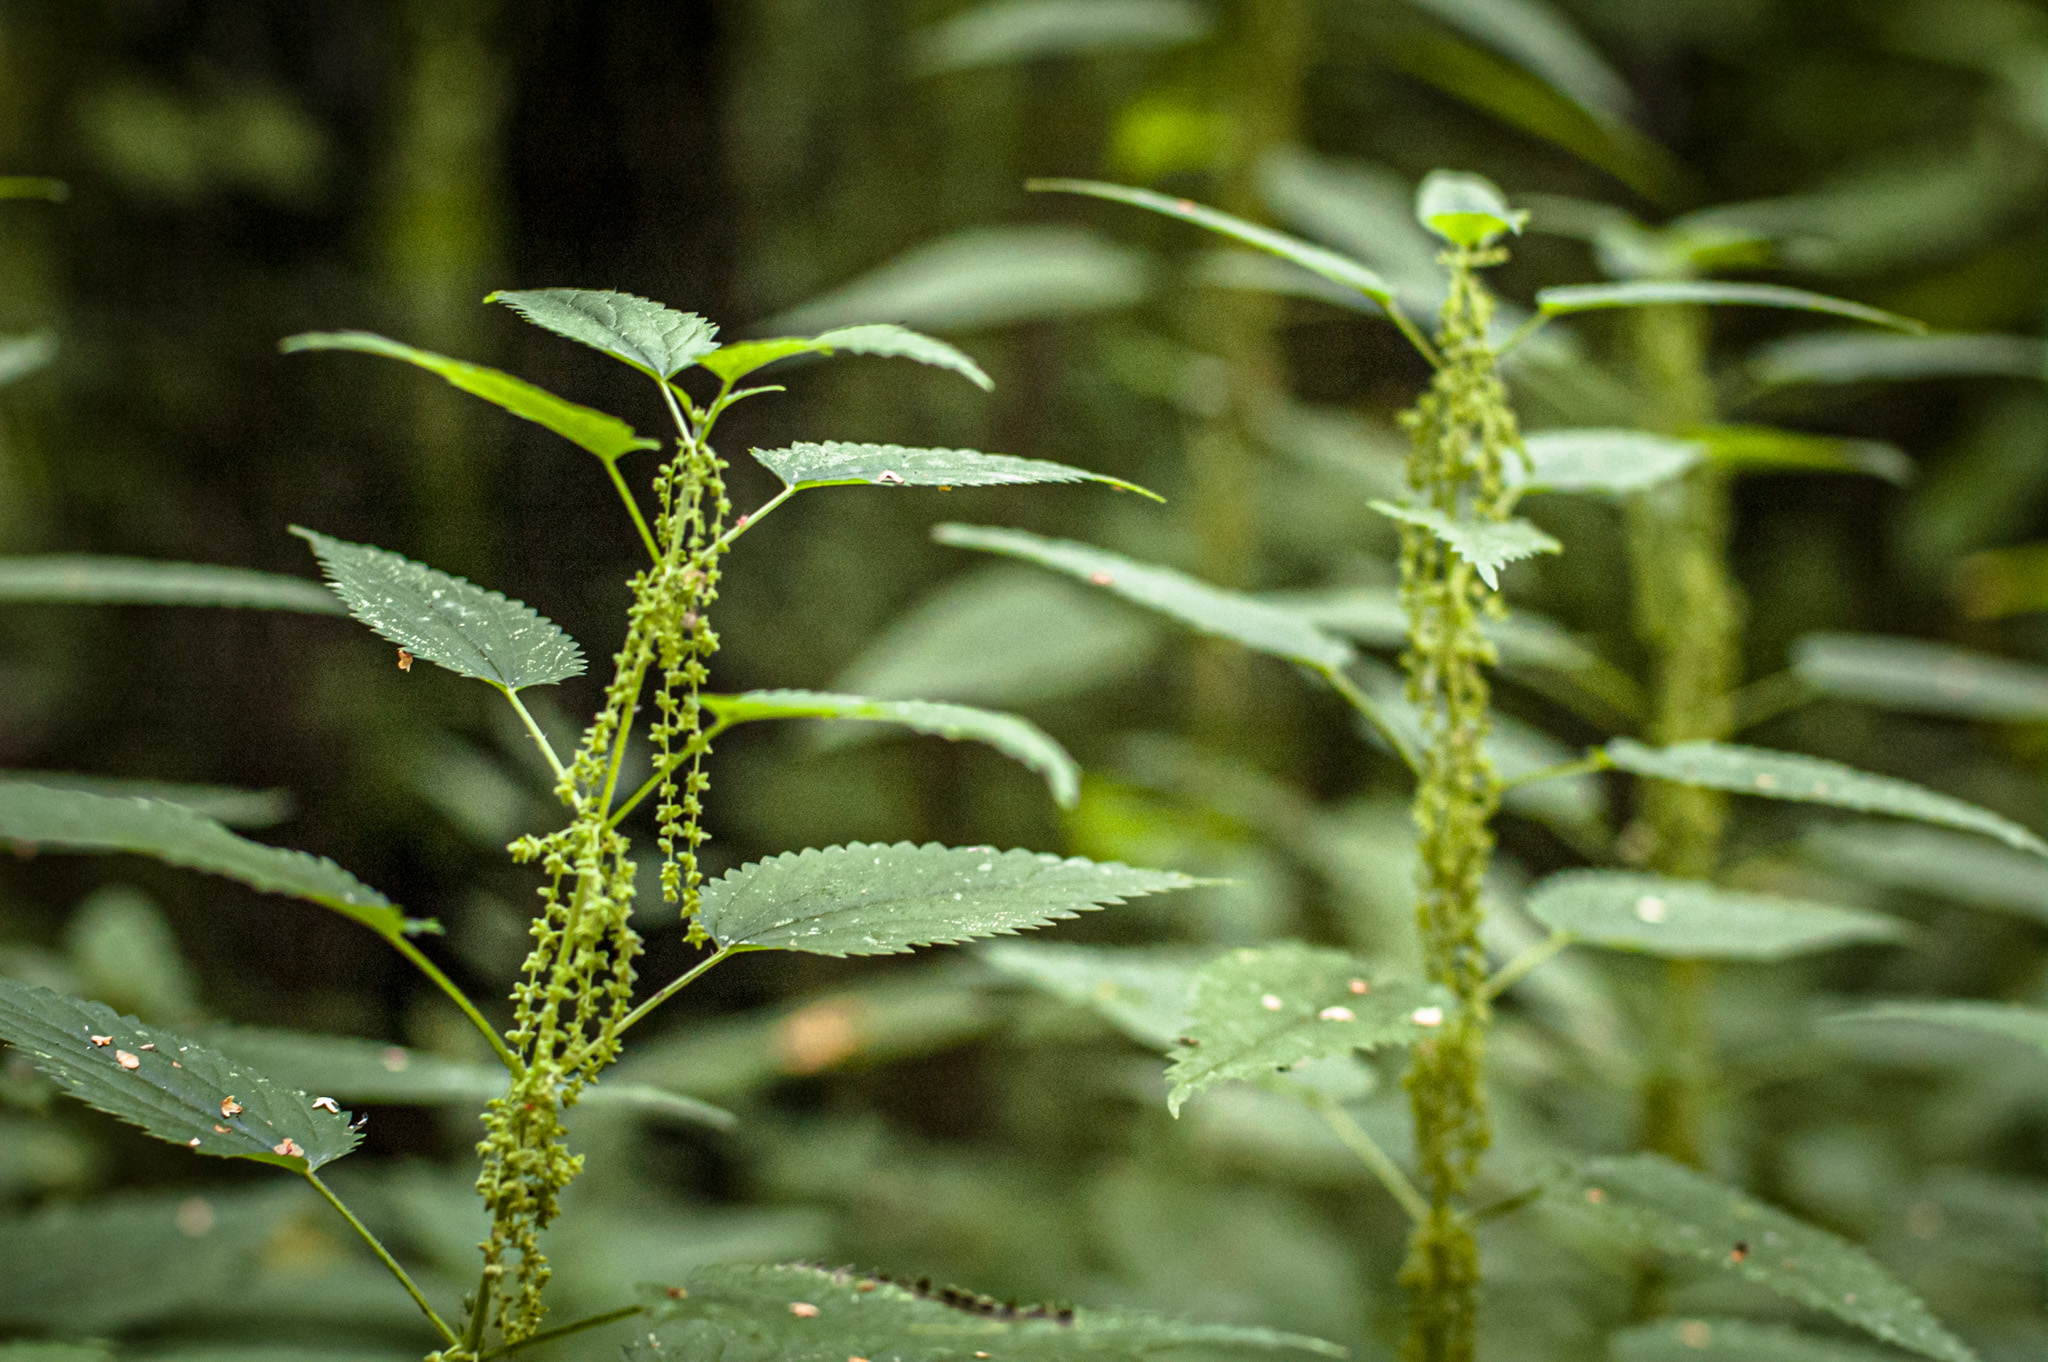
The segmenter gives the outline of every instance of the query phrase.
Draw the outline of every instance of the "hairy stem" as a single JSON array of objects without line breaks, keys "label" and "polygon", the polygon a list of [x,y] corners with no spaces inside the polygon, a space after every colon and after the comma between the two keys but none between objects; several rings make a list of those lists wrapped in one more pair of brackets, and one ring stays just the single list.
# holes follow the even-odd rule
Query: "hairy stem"
[{"label": "hairy stem", "polygon": [[733,947],[721,947],[689,970],[666,985],[654,995],[628,1013],[617,1026],[616,1033],[622,1034],[699,977],[733,953]]},{"label": "hairy stem", "polygon": [[388,937],[390,944],[419,969],[449,997],[490,1044],[500,1060],[515,1077],[524,1072],[524,1065],[467,995],[403,935]]},{"label": "hairy stem", "polygon": [[346,1206],[317,1175],[310,1167],[301,1175],[355,1230],[389,1272],[396,1278],[425,1316],[449,1345],[460,1345],[461,1339],[430,1305],[416,1283],[376,1237]]}]

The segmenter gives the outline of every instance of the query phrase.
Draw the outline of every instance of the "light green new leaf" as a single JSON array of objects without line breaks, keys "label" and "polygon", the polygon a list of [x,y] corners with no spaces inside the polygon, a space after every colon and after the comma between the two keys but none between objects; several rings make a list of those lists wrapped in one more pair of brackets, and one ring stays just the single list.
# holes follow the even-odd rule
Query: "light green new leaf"
[{"label": "light green new leaf", "polygon": [[835,956],[901,953],[922,945],[949,944],[1040,927],[1102,906],[1199,883],[1184,875],[1020,850],[1000,852],[990,848],[904,844],[858,844],[784,854],[735,869],[703,885],[700,921],[721,947],[732,949],[786,949]]},{"label": "light green new leaf", "polygon": [[[474,1063],[365,1039],[251,1027],[217,1027],[200,1038],[232,1060],[259,1069],[275,1081],[348,1101],[382,1105],[449,1105],[479,1106],[505,1094],[509,1075],[498,1063]],[[616,1082],[606,1078],[582,1091],[578,1107],[623,1109],[724,1129],[734,1127],[737,1117],[720,1107],[645,1084]]]},{"label": "light green new leaf", "polygon": [[1931,827],[1849,823],[1809,827],[1804,836],[1803,849],[1826,866],[1886,886],[2048,922],[2048,866],[2040,858],[1986,842],[1982,838]]},{"label": "light green new leaf", "polygon": [[450,384],[550,430],[609,462],[635,450],[659,448],[659,442],[638,436],[628,424],[608,414],[569,401],[501,371],[408,346],[371,333],[369,332],[307,333],[287,338],[280,346],[287,353],[318,350],[354,351],[402,360],[440,376]]},{"label": "light green new leaf", "polygon": [[1713,425],[1688,430],[1685,437],[1702,443],[1711,462],[1739,471],[1856,473],[1875,476],[1899,486],[1911,483],[1916,469],[1906,453],[1884,442],[1834,437],[1749,425]]},{"label": "light green new leaf", "polygon": [[149,799],[183,806],[205,817],[232,827],[267,827],[283,821],[293,813],[293,797],[285,790],[250,790],[221,786],[161,782],[59,772],[0,771],[0,783],[19,781],[50,789],[77,790],[104,796]]},{"label": "light green new leaf", "polygon": [[1902,780],[1871,774],[1830,761],[1732,744],[1693,741],[1656,750],[1629,739],[1616,739],[1603,750],[1615,767],[1643,776],[1774,799],[1821,804],[1869,813],[1878,813],[1980,833],[2037,855],[2048,856],[2048,844],[2030,830],[1980,807]]},{"label": "light green new leaf", "polygon": [[1077,764],[1061,745],[1032,722],[1013,715],[956,704],[912,700],[902,701],[797,690],[771,690],[732,695],[704,695],[701,702],[725,725],[759,720],[804,718],[859,720],[887,723],[955,741],[965,739],[984,742],[1042,775],[1061,807],[1071,807],[1078,801],[1080,772]]},{"label": "light green new leaf", "polygon": [[1205,9],[1186,0],[991,0],[913,34],[913,65],[920,75],[933,75],[1050,57],[1101,51],[1164,48],[1198,41],[1208,33],[1213,23]]},{"label": "light green new leaf", "polygon": [[1372,508],[1395,520],[1429,529],[1461,558],[1472,565],[1489,588],[1498,590],[1498,572],[1507,564],[1540,554],[1562,552],[1562,546],[1553,538],[1526,520],[1484,521],[1460,521],[1431,508],[1373,500]]},{"label": "light green new leaf", "polygon": [[1510,208],[1497,186],[1481,175],[1436,169],[1427,175],[1418,188],[1415,203],[1415,217],[1424,226],[1450,243],[1469,249],[1479,248],[1505,232],[1520,233],[1529,215]]},{"label": "light green new leaf", "polygon": [[21,335],[0,337],[0,386],[9,385],[41,370],[56,358],[57,345],[54,333],[43,331]]},{"label": "light green new leaf", "polygon": [[814,337],[783,337],[733,343],[699,360],[701,366],[731,384],[771,362],[801,354],[833,355],[840,352],[879,357],[899,357],[956,372],[986,391],[994,387],[993,381],[972,358],[948,343],[890,323],[875,323],[839,328]]},{"label": "light green new leaf", "polygon": [[1917,336],[1876,335],[1845,330],[1798,335],[1769,342],[1752,353],[1745,366],[1749,378],[1760,385],[1837,384],[1956,377],[1995,376],[2036,379],[2048,378],[2048,345],[2035,338],[2008,335],[1942,333]]},{"label": "light green new leaf", "polygon": [[1862,1329],[1884,1341],[1944,1362],[1975,1362],[1974,1352],[1948,1332],[1915,1296],[1862,1249],[1656,1154],[1587,1160],[1570,1193],[1585,1209],[1666,1253],[1713,1266]]},{"label": "light green new leaf", "polygon": [[1097,1358],[1119,1362],[1180,1348],[1304,1351],[1342,1359],[1345,1349],[1318,1339],[1256,1327],[1192,1323],[1127,1312],[1013,1306],[957,1289],[913,1291],[884,1279],[806,1265],[724,1265],[701,1267],[679,1288],[642,1288],[651,1315],[625,1350],[631,1362],[716,1358],[773,1359],[777,1362],[845,1362],[849,1356],[886,1362],[959,1362],[983,1351],[1006,1362],[1073,1362]]},{"label": "light green new leaf", "polygon": [[340,615],[346,610],[324,587],[314,581],[245,569],[93,555],[0,556],[0,600],[45,603],[142,604],[242,607]]},{"label": "light green new leaf", "polygon": [[1896,1362],[1897,1354],[1791,1329],[1784,1326],[1734,1318],[1693,1318],[1654,1321],[1621,1330],[1609,1335],[1607,1357],[1613,1362]]},{"label": "light green new leaf", "polygon": [[1376,971],[1345,952],[1293,943],[1240,949],[1216,958],[1196,973],[1188,1003],[1189,1021],[1178,1047],[1170,1053],[1168,1108],[1176,1115],[1189,1096],[1220,1081],[1256,1079],[1315,1060],[1416,1041],[1441,1029],[1454,1004],[1447,992],[1421,981]]},{"label": "light green new leaf", "polygon": [[1253,650],[1301,663],[1326,674],[1347,665],[1356,655],[1348,644],[1321,631],[1298,616],[1245,595],[1217,588],[1174,570],[1139,562],[1074,541],[1048,539],[1021,531],[943,523],[932,531],[937,542],[1025,559],[1104,588],[1128,600],[1178,620],[1200,632],[1233,640]]},{"label": "light green new leaf", "polygon": [[1125,203],[1188,222],[1287,260],[1337,284],[1359,291],[1390,310],[1395,306],[1393,290],[1380,275],[1355,261],[1328,249],[1192,202],[1146,190],[1093,181],[1054,178],[1028,180],[1028,190],[1071,193]]},{"label": "light green new leaf", "polygon": [[1901,1022],[1948,1027],[1996,1035],[2025,1044],[2048,1054],[2048,1009],[2001,1002],[1966,1000],[1941,1000],[1937,1001],[1897,1001],[1866,1006],[1828,1017],[1829,1024]]},{"label": "light green new leaf", "polygon": [[951,488],[1096,481],[1163,502],[1158,494],[1124,480],[1049,461],[955,449],[934,449],[831,441],[798,443],[782,449],[750,451],[754,457],[794,490],[835,485],[883,485]]},{"label": "light green new leaf", "polygon": [[1571,429],[1534,432],[1523,437],[1529,465],[1510,455],[1503,470],[1507,483],[1523,492],[1583,492],[1625,495],[1675,478],[1697,464],[1708,452],[1702,442],[1625,429]]},{"label": "light green new leaf", "polygon": [[497,291],[487,296],[485,302],[502,302],[534,324],[612,356],[653,377],[665,380],[717,349],[717,327],[696,314],[680,312],[659,303],[627,293],[580,289],[548,289],[524,291]]},{"label": "light green new leaf", "polygon": [[1097,947],[1038,942],[997,942],[982,949],[979,957],[1000,973],[1073,1004],[1091,1009],[1137,1043],[1162,1051],[1172,1049],[1189,1030],[1188,999],[1196,972],[1206,957],[1183,948]]},{"label": "light green new leaf", "polygon": [[578,645],[561,629],[524,604],[375,546],[350,543],[293,525],[291,532],[306,540],[318,556],[332,587],[356,618],[404,650],[465,676],[482,679],[513,692],[527,686],[553,683],[583,673],[584,662]]},{"label": "light green new leaf", "polygon": [[1538,291],[1537,306],[1544,315],[1555,316],[1600,309],[1673,304],[1761,306],[1833,314],[1909,332],[1924,332],[1924,323],[1866,305],[1807,291],[1778,285],[1694,280],[1640,281],[1558,286]]},{"label": "light green new leaf", "polygon": [[317,1168],[353,1150],[359,1139],[346,1114],[315,1107],[307,1095],[238,1067],[224,1055],[170,1032],[150,1028],[99,1003],[69,997],[0,977],[0,1036],[75,1097],[162,1140],[217,1157],[246,1158],[294,1169]]},{"label": "light green new leaf", "polygon": [[2034,722],[2048,720],[2048,668],[1926,641],[1870,635],[1819,634],[1802,637],[1792,648],[1791,670],[1804,684],[1823,694],[1906,711],[1976,719]]},{"label": "light green new leaf", "polygon": [[1668,958],[1775,961],[1855,943],[1902,940],[1906,933],[1899,921],[1879,914],[1772,895],[1734,891],[1697,881],[1633,873],[1586,870],[1551,875],[1532,891],[1526,909],[1538,922],[1591,944]]},{"label": "light green new leaf", "polygon": [[406,919],[388,900],[328,860],[297,851],[260,844],[237,836],[219,823],[179,805],[145,799],[109,797],[78,790],[53,789],[16,781],[0,782],[0,840],[56,851],[123,852],[146,855],[173,865],[225,876],[262,891],[290,895],[333,909],[388,938],[431,928],[431,924]]}]

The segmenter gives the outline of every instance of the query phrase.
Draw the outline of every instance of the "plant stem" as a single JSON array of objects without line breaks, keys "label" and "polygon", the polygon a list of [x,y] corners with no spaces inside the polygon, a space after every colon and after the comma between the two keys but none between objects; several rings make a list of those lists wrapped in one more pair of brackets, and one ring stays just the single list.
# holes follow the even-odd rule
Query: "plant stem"
[{"label": "plant stem", "polygon": [[636,528],[652,560],[659,562],[660,554],[655,538],[617,464],[617,459],[604,459],[603,463],[614,486],[629,512]]},{"label": "plant stem", "polygon": [[1490,1002],[1571,944],[1574,939],[1568,932],[1556,931],[1543,941],[1529,948],[1505,964],[1487,980],[1481,991],[1481,997]]},{"label": "plant stem", "polygon": [[395,934],[387,939],[395,948],[418,968],[450,998],[488,1041],[503,1064],[515,1078],[524,1073],[524,1065],[463,991],[405,937]]},{"label": "plant stem", "polygon": [[[642,800],[656,789],[664,776],[682,766],[688,758],[677,756],[659,764],[636,791],[611,812],[607,825],[616,828]],[[704,741],[709,742],[731,725],[731,720],[720,717],[703,733]]]},{"label": "plant stem", "polygon": [[727,946],[720,948],[684,974],[673,980],[653,996],[629,1012],[615,1030],[620,1035],[696,979],[734,952],[735,948]]},{"label": "plant stem", "polygon": [[530,1347],[625,1319],[645,1312],[645,1306],[633,1305],[608,1312],[567,1325],[543,1331],[484,1353],[478,1358],[476,1362],[492,1362]]},{"label": "plant stem", "polygon": [[715,544],[714,551],[722,551],[748,529],[771,513],[793,495],[797,489],[786,484],[783,489],[754,512],[739,518],[727,530]]},{"label": "plant stem", "polygon": [[501,685],[497,686],[512,705],[558,781],[565,777],[566,771],[545,734],[513,688]]},{"label": "plant stem", "polygon": [[1499,782],[1499,789],[1505,791],[1555,779],[1562,779],[1597,773],[1613,768],[1611,762],[1602,751],[1596,750],[1585,757],[1536,770]]},{"label": "plant stem", "polygon": [[1354,681],[1340,669],[1333,668],[1323,674],[1329,683],[1390,745],[1412,772],[1420,774],[1423,764],[1421,755],[1415,750],[1411,737],[1387,719],[1381,707]]},{"label": "plant stem", "polygon": [[1429,1220],[1430,1204],[1391,1157],[1341,1105],[1325,1094],[1318,1092],[1306,1095],[1305,1100],[1329,1125],[1339,1140],[1345,1144],[1375,1176],[1415,1223],[1420,1224]]},{"label": "plant stem", "polygon": [[349,1223],[411,1297],[414,1302],[449,1345],[460,1345],[461,1339],[430,1305],[415,1282],[375,1236],[345,1205],[309,1167],[301,1174],[323,1198]]}]

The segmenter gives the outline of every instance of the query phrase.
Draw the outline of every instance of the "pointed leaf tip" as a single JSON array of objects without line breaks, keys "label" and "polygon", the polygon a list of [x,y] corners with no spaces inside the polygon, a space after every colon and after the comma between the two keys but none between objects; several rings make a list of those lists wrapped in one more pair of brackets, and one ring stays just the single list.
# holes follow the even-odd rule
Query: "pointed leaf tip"
[{"label": "pointed leaf tip", "polygon": [[503,303],[531,323],[609,355],[662,381],[718,350],[716,326],[695,313],[685,313],[630,293],[598,290],[555,288],[536,290],[499,290],[485,297],[485,303]]}]

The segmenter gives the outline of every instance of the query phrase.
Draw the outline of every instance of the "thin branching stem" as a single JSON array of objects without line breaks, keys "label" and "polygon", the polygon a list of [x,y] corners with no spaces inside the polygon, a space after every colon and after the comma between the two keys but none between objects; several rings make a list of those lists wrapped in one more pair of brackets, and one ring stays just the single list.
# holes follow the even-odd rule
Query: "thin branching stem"
[{"label": "thin branching stem", "polygon": [[566,771],[547,736],[518,696],[517,691],[510,687],[498,686],[515,710],[539,751],[548,764],[557,781],[564,778]]},{"label": "thin branching stem", "polygon": [[301,1174],[306,1180],[355,1230],[387,1269],[400,1283],[426,1317],[449,1345],[459,1345],[462,1339],[440,1316],[433,1308],[412,1278],[377,1238],[347,1207],[317,1175],[309,1166]]},{"label": "thin branching stem", "polygon": [[1490,1002],[1560,952],[1572,944],[1574,939],[1568,932],[1556,931],[1543,941],[1527,949],[1506,963],[1486,981],[1481,991],[1481,999]]},{"label": "thin branching stem", "polygon": [[476,1362],[493,1362],[531,1347],[626,1319],[644,1313],[646,1307],[635,1305],[617,1309],[570,1324],[540,1332],[481,1354]]},{"label": "thin branching stem", "polygon": [[515,1077],[524,1073],[525,1066],[476,1006],[454,982],[404,936],[395,934],[387,938],[394,947],[418,968],[448,996],[487,1040],[500,1060]]},{"label": "thin branching stem", "polygon": [[793,495],[797,489],[787,485],[753,513],[739,517],[714,545],[714,551],[722,551],[748,529],[779,507]]},{"label": "thin branching stem", "polygon": [[654,995],[628,1013],[617,1026],[615,1034],[620,1035],[713,967],[734,953],[735,947],[723,946],[684,974],[673,980]]},{"label": "thin branching stem", "polygon": [[618,468],[616,459],[604,459],[604,463],[608,476],[628,510],[636,529],[652,559],[658,561],[660,556],[655,538],[624,477]]},{"label": "thin branching stem", "polygon": [[[642,784],[610,814],[607,825],[616,829],[635,807],[658,788],[664,776],[680,768],[690,759],[686,755],[677,755],[659,763]],[[707,744],[731,725],[731,721],[719,716],[704,732],[703,736]]]},{"label": "thin branching stem", "polygon": [[1339,1103],[1320,1092],[1306,1095],[1307,1104],[1323,1118],[1337,1137],[1375,1176],[1414,1222],[1420,1224],[1428,1220],[1430,1213],[1429,1203],[1388,1153]]},{"label": "thin branching stem", "polygon": [[1498,781],[1498,787],[1502,792],[1551,780],[1571,778],[1612,769],[1612,761],[1601,751],[1596,750],[1584,757],[1542,768]]}]

